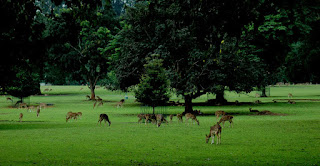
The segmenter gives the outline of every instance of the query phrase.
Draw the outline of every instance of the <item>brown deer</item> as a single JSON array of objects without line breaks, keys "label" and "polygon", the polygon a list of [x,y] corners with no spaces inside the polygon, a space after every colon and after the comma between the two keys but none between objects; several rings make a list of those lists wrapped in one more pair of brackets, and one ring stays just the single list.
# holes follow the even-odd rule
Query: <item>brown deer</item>
[{"label": "brown deer", "polygon": [[210,127],[210,131],[209,135],[206,135],[206,143],[208,143],[210,137],[212,137],[212,141],[211,144],[214,144],[214,137],[217,136],[217,145],[220,144],[221,144],[221,129],[222,129],[220,125],[219,124],[218,122],[216,125]]},{"label": "brown deer", "polygon": [[150,121],[155,122],[156,120],[156,116],[153,114],[145,114],[145,120],[146,118],[145,123],[146,126],[148,121],[148,120],[152,120]]},{"label": "brown deer", "polygon": [[25,103],[19,103],[19,109],[22,108],[28,108],[27,104]]},{"label": "brown deer", "polygon": [[39,105],[42,110],[42,107],[45,108],[47,107],[47,104],[45,103],[40,103]]},{"label": "brown deer", "polygon": [[101,123],[104,119],[105,123],[105,125],[107,121],[110,127],[111,123],[111,121],[109,119],[107,114],[100,114],[98,122],[99,124],[99,121],[101,126]]},{"label": "brown deer", "polygon": [[252,108],[249,108],[249,111],[252,112],[260,112],[257,110],[252,110]]},{"label": "brown deer", "polygon": [[77,113],[79,117],[82,117],[82,112],[79,112]]},{"label": "brown deer", "polygon": [[296,104],[296,102],[291,100],[288,100],[288,103],[291,104]]},{"label": "brown deer", "polygon": [[233,129],[233,121],[232,123],[233,116],[229,115],[225,115],[224,117],[223,115],[218,123],[221,124],[222,121],[223,125],[224,128],[224,125],[225,121],[229,121],[230,123],[230,128],[232,126]]},{"label": "brown deer", "polygon": [[120,109],[123,105],[125,101],[124,99],[121,99],[120,102],[117,103],[116,107],[119,108],[120,106]]},{"label": "brown deer", "polygon": [[226,115],[226,112],[219,110],[221,111],[216,111],[215,113],[216,119],[217,121],[220,116],[221,114],[222,116]]},{"label": "brown deer", "polygon": [[66,122],[68,122],[68,120],[74,118],[76,120],[77,120],[78,114],[77,113],[69,112],[68,112],[66,116]]},{"label": "brown deer", "polygon": [[163,120],[165,122],[168,124],[168,122],[163,115],[164,114],[158,114],[156,115],[157,127],[160,127],[161,124]]},{"label": "brown deer", "polygon": [[190,113],[186,113],[185,115],[186,119],[186,125],[188,121],[188,119],[192,118],[190,119],[192,119],[192,125],[194,120],[195,120],[199,126],[199,122],[197,118],[196,119],[196,115]]},{"label": "brown deer", "polygon": [[293,98],[293,95],[290,93],[288,93],[288,98]]},{"label": "brown deer", "polygon": [[19,118],[20,122],[22,122],[23,117],[23,113],[20,113]]},{"label": "brown deer", "polygon": [[141,123],[142,119],[145,119],[145,114],[138,114],[137,117],[139,118],[138,123]]},{"label": "brown deer", "polygon": [[38,108],[37,111],[37,117],[39,117],[40,112],[40,108]]},{"label": "brown deer", "polygon": [[32,111],[36,108],[33,106],[29,106],[28,109],[29,112],[34,112]]},{"label": "brown deer", "polygon": [[180,122],[180,120],[183,124],[183,116],[184,115],[180,114],[175,115],[177,116],[178,122]]}]

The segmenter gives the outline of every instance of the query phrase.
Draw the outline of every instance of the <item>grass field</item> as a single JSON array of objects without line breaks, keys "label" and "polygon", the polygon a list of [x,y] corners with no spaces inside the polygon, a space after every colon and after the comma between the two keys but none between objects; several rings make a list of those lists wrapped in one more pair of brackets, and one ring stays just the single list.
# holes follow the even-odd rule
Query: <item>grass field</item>
[{"label": "grass field", "polygon": [[[304,86],[297,86],[271,87],[271,97],[258,99],[263,102],[259,104],[243,104],[239,106],[232,105],[224,106],[194,106],[194,109],[199,109],[205,114],[211,114],[220,109],[234,115],[234,128],[230,128],[228,122],[222,130],[221,145],[205,144],[205,134],[209,134],[209,128],[217,122],[214,116],[198,116],[201,125],[187,125],[178,123],[176,117],[168,125],[164,124],[158,128],[153,124],[146,125],[137,123],[138,119],[136,115],[142,110],[139,104],[134,102],[133,94],[129,93],[123,108],[116,108],[115,103],[125,97],[124,93],[107,91],[101,88],[96,90],[96,94],[106,101],[103,106],[93,109],[93,102],[86,100],[85,95],[89,94],[89,89],[84,86],[82,91],[80,86],[44,86],[40,89],[49,88],[53,89],[44,96],[33,96],[25,101],[34,106],[38,103],[53,103],[51,107],[41,110],[40,117],[36,117],[36,112],[29,112],[25,109],[11,108],[11,102],[6,100],[5,96],[0,96],[0,165],[320,165],[320,101],[300,99],[320,99],[320,86],[316,85]],[[233,92],[226,92],[226,97],[228,101],[252,102],[256,100],[254,92],[247,94],[237,94]],[[260,110],[269,110],[286,116],[256,116],[249,113],[249,107]],[[66,123],[65,116],[68,111],[82,112],[84,116],[76,121],[72,120]],[[104,124],[100,126],[97,122],[100,113],[107,113],[112,123],[110,127]],[[185,107],[171,106],[164,109],[167,114],[181,113]],[[288,99],[288,93],[292,93],[296,104],[289,104],[284,100],[279,99]],[[193,101],[202,102],[214,97],[205,95]],[[19,122],[19,113],[24,113],[23,122]],[[273,99],[278,99],[278,103],[272,103]],[[171,99],[177,101],[178,96]]]}]

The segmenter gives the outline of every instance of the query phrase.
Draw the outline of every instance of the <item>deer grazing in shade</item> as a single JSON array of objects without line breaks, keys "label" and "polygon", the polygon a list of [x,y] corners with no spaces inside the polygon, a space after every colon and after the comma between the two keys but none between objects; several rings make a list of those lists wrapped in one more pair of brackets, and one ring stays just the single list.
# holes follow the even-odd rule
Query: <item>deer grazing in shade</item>
[{"label": "deer grazing in shade", "polygon": [[229,121],[230,125],[230,127],[233,127],[233,120],[232,122],[233,116],[229,115],[225,115],[224,117],[223,115],[218,123],[221,124],[222,121],[223,125],[224,128],[224,125],[225,121]]},{"label": "deer grazing in shade", "polygon": [[19,117],[20,122],[22,122],[23,117],[23,113],[21,113],[20,112]]},{"label": "deer grazing in shade", "polygon": [[195,120],[199,126],[199,122],[197,118],[196,119],[196,115],[190,113],[186,113],[185,115],[186,119],[186,125],[188,121],[188,119],[192,118],[190,119],[192,119],[192,125],[194,120]]},{"label": "deer grazing in shade", "polygon": [[111,121],[109,119],[107,114],[100,114],[98,122],[99,124],[99,121],[101,126],[101,123],[104,119],[105,123],[105,125],[107,121],[110,127],[111,123]]},{"label": "deer grazing in shade", "polygon": [[215,113],[216,119],[217,121],[221,114],[222,116],[226,115],[226,112],[222,111],[216,111]]},{"label": "deer grazing in shade", "polygon": [[216,125],[210,127],[210,131],[209,135],[206,135],[206,142],[207,144],[210,138],[211,137],[212,137],[212,141],[211,144],[214,144],[214,137],[217,136],[217,144],[221,144],[221,127],[218,122]]},{"label": "deer grazing in shade", "polygon": [[249,108],[249,111],[252,112],[260,112],[257,110],[252,110],[252,108]]},{"label": "deer grazing in shade", "polygon": [[180,114],[175,115],[177,116],[178,122],[182,122],[183,124],[183,116],[184,115]]}]

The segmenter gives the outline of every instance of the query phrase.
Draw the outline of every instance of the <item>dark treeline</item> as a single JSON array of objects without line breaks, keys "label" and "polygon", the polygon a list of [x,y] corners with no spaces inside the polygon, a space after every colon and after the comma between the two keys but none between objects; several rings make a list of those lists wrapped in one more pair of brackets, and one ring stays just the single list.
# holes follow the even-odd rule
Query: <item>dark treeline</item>
[{"label": "dark treeline", "polygon": [[16,2],[10,1],[0,1],[1,20],[5,20],[0,30],[0,43],[2,55],[0,63],[0,72],[1,76],[0,87],[0,92],[22,98],[34,94],[40,93],[39,82],[45,82],[56,84],[87,84],[91,90],[91,99],[95,98],[94,90],[97,84],[105,86],[110,89],[120,89],[125,91],[133,85],[144,85],[143,79],[150,69],[146,69],[147,59],[156,54],[162,65],[161,70],[166,74],[161,78],[167,80],[166,87],[159,85],[160,91],[169,87],[186,100],[186,111],[192,111],[192,100],[206,93],[215,93],[219,102],[224,102],[223,91],[227,89],[239,92],[250,92],[256,86],[263,91],[265,86],[279,82],[309,82],[316,83],[320,82],[320,72],[318,63],[320,62],[319,33],[320,5],[319,1],[313,0],[302,1],[294,0],[277,1],[273,0],[247,1],[229,0],[204,0],[200,1],[186,0],[79,0],[21,0]]}]

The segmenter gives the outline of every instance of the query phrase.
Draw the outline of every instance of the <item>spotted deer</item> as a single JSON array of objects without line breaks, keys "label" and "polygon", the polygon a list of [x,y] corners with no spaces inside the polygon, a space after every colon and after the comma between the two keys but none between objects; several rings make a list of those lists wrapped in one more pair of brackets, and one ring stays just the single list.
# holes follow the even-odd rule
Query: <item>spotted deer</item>
[{"label": "spotted deer", "polygon": [[223,115],[218,123],[221,124],[222,121],[223,125],[224,128],[224,125],[225,121],[229,121],[230,125],[230,128],[232,126],[233,128],[233,121],[232,123],[233,116],[229,115],[225,115],[224,117]]},{"label": "spotted deer", "polygon": [[170,123],[171,123],[174,115],[172,114],[171,113],[169,117],[170,119]]},{"label": "spotted deer", "polygon": [[186,125],[188,121],[188,119],[192,118],[190,119],[192,119],[192,125],[194,120],[195,120],[199,126],[199,122],[197,118],[196,119],[196,115],[190,113],[186,113],[185,115],[186,119]]},{"label": "spotted deer", "polygon": [[77,113],[69,112],[68,112],[66,116],[66,122],[68,122],[68,120],[74,118],[76,120],[77,120],[78,114]]},{"label": "spotted deer", "polygon": [[40,112],[40,108],[37,108],[37,117],[39,117]]},{"label": "spotted deer", "polygon": [[22,108],[28,108],[27,104],[25,103],[19,103],[19,109]]},{"label": "spotted deer", "polygon": [[116,107],[119,108],[120,106],[120,109],[123,105],[125,101],[124,99],[121,99],[120,102],[117,103]]},{"label": "spotted deer", "polygon": [[101,126],[101,123],[104,119],[105,123],[105,125],[107,121],[110,127],[111,123],[111,121],[109,119],[107,114],[100,114],[98,122],[99,124],[99,121]]},{"label": "spotted deer", "polygon": [[175,115],[177,116],[178,122],[182,122],[183,124],[183,116],[184,115],[180,114]]},{"label": "spotted deer", "polygon": [[216,111],[215,113],[216,119],[217,121],[220,116],[221,114],[222,116],[226,115],[226,112],[219,110],[221,111]]},{"label": "spotted deer", "polygon": [[221,129],[222,129],[220,125],[219,124],[218,122],[216,125],[210,127],[210,130],[209,135],[206,135],[206,142],[207,144],[210,138],[211,137],[212,137],[212,141],[211,144],[214,144],[214,137],[217,136],[217,145],[220,144],[221,144]]}]

